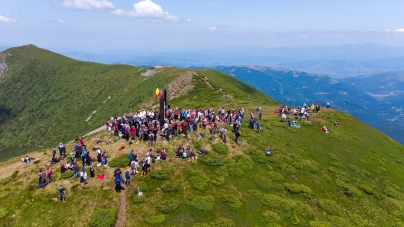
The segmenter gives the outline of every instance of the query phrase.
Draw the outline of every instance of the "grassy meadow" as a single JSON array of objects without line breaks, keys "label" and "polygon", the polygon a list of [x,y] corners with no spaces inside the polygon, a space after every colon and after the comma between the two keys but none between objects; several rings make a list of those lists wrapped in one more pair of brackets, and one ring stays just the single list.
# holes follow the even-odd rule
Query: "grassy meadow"
[{"label": "grassy meadow", "polygon": [[[0,226],[91,226],[92,216],[107,208],[113,217],[120,217],[124,226],[282,226],[404,226],[404,182],[403,171],[404,147],[385,135],[345,113],[324,108],[320,113],[311,114],[309,123],[300,121],[300,128],[288,127],[274,112],[280,104],[255,89],[231,77],[213,70],[194,70],[191,81],[193,87],[184,94],[170,101],[169,105],[187,108],[245,108],[246,119],[258,106],[262,107],[261,133],[248,128],[247,118],[242,124],[240,144],[234,142],[235,137],[228,125],[228,140],[226,144],[216,135],[211,135],[200,127],[186,139],[175,137],[169,143],[159,140],[153,148],[153,152],[166,148],[170,157],[174,157],[174,149],[181,144],[189,144],[193,150],[206,149],[210,153],[195,160],[175,159],[171,162],[161,160],[151,164],[151,173],[144,177],[139,174],[131,178],[131,185],[119,195],[114,190],[112,163],[124,166],[128,162],[127,155],[132,148],[142,159],[149,146],[146,142],[136,142],[131,145],[122,140],[116,140],[111,132],[102,131],[84,138],[88,147],[98,147],[107,151],[110,164],[106,167],[97,167],[94,174],[105,174],[105,180],[88,179],[89,185],[82,185],[68,174],[60,175],[60,164],[52,165],[55,182],[42,189],[36,189],[38,168],[44,168],[51,156],[51,145],[44,144],[45,148],[37,149],[30,152],[33,162],[26,164],[20,162],[19,157],[10,158],[0,163]],[[166,67],[156,75],[148,77],[148,81],[167,81],[180,75],[185,71]],[[140,100],[136,103],[123,104],[121,112],[114,106],[105,105],[106,116],[136,110],[143,104]],[[57,202],[59,183],[67,189],[65,203]],[[142,98],[150,108],[157,103],[151,92]],[[325,134],[319,130],[324,125],[331,131]],[[266,147],[272,148],[270,158],[265,155]],[[135,82],[126,85],[129,90],[134,89]],[[144,197],[136,197],[138,189],[144,193]],[[73,143],[67,143],[67,152],[73,147]],[[126,97],[131,93],[120,90],[122,95]],[[339,121],[340,127],[333,127],[334,121]],[[91,130],[85,125],[82,134]],[[103,140],[102,145],[94,142],[99,139]],[[226,99],[220,98],[224,94],[230,95]],[[209,78],[209,83],[204,82],[203,77]],[[115,66],[126,68],[133,70],[130,66]],[[122,198],[127,202],[122,208]],[[123,151],[117,150],[122,146],[126,146]],[[202,138],[199,133],[205,133],[206,137]],[[174,89],[170,95],[181,90]],[[68,118],[71,123],[77,118]]]}]

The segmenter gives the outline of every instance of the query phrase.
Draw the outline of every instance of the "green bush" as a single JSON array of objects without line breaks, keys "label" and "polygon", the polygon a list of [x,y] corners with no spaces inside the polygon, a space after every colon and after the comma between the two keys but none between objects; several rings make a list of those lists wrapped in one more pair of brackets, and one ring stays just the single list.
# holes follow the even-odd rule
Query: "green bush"
[{"label": "green bush", "polygon": [[12,177],[10,176],[5,178],[4,178],[0,180],[0,185],[5,184],[6,184],[12,180]]},{"label": "green bush", "polygon": [[314,165],[312,161],[306,160],[302,162],[303,165],[305,169],[307,169],[309,172],[314,173],[320,172],[319,171],[319,169]]},{"label": "green bush", "polygon": [[353,221],[356,225],[357,226],[362,227],[366,226],[366,222],[364,221],[362,217],[356,214],[352,214],[351,217]]},{"label": "green bush", "polygon": [[215,186],[219,186],[223,184],[224,182],[225,184],[225,178],[223,176],[219,176],[212,180],[212,184],[217,185]]},{"label": "green bush", "polygon": [[110,167],[117,168],[123,168],[128,167],[129,163],[128,155],[127,154],[123,154],[115,158],[108,162],[108,166]]},{"label": "green bush", "polygon": [[221,197],[222,201],[226,203],[231,207],[236,209],[242,206],[243,204],[238,197],[232,194],[227,194]]},{"label": "green bush", "polygon": [[5,217],[8,213],[8,211],[6,209],[2,208],[0,208],[0,219]]},{"label": "green bush", "polygon": [[360,189],[366,193],[369,194],[374,194],[374,192],[373,188],[368,185],[364,184],[359,184],[358,188],[359,186],[359,190]]},{"label": "green bush", "polygon": [[246,154],[251,156],[254,161],[262,163],[267,162],[267,160],[271,160],[266,157],[265,151],[255,150],[250,150],[246,151]]},{"label": "green bush", "polygon": [[138,190],[142,192],[144,192],[148,191],[148,187],[146,183],[147,182],[141,181],[139,181],[138,184]]},{"label": "green bush", "polygon": [[243,170],[248,170],[252,169],[253,165],[253,161],[250,156],[244,155],[238,155],[232,158],[236,161],[236,166]]},{"label": "green bush", "polygon": [[157,205],[157,207],[161,212],[165,213],[169,213],[174,211],[179,207],[180,203],[178,200],[173,199],[170,199],[162,201]]},{"label": "green bush", "polygon": [[169,182],[167,183],[162,186],[162,190],[165,192],[172,192],[177,191],[179,190],[179,186],[175,183],[173,182]]},{"label": "green bush", "polygon": [[217,144],[213,144],[213,151],[214,151],[219,154],[224,155],[226,155],[228,153],[228,149],[227,145],[226,145],[222,143],[215,143]]},{"label": "green bush", "polygon": [[143,203],[145,201],[145,197],[144,195],[142,196],[137,196],[135,192],[132,196],[132,202],[136,204],[137,203]]},{"label": "green bush", "polygon": [[61,174],[59,178],[60,180],[72,178],[74,175],[74,171],[68,171],[64,172],[63,174]]},{"label": "green bush", "polygon": [[165,221],[165,217],[166,218],[164,214],[160,214],[158,215],[150,216],[145,218],[146,222],[150,224],[159,224]]},{"label": "green bush", "polygon": [[283,172],[289,174],[294,174],[296,173],[296,169],[291,165],[284,163],[280,163],[280,165],[279,165],[282,171]]},{"label": "green bush", "polygon": [[89,226],[94,227],[110,227],[114,226],[117,219],[117,214],[115,210],[113,209],[103,209],[96,211],[91,215],[89,223]]},{"label": "green bush", "polygon": [[209,224],[205,223],[195,223],[191,226],[194,227],[211,227]]},{"label": "green bush", "polygon": [[264,194],[263,199],[262,197],[261,202],[274,210],[275,210],[283,217],[288,217],[291,215],[291,211],[297,207],[297,203],[295,201],[288,199],[282,198],[276,195],[270,194]]},{"label": "green bush", "polygon": [[303,203],[304,202],[298,201],[297,204],[297,208],[296,210],[298,215],[301,216],[307,217],[310,216],[314,216],[314,212],[312,208],[308,205]]},{"label": "green bush", "polygon": [[266,210],[268,211],[263,212],[261,216],[262,217],[261,221],[267,223],[271,222],[275,222],[281,220],[281,217],[276,213],[272,211]]},{"label": "green bush", "polygon": [[268,174],[269,178],[276,182],[280,182],[283,181],[283,176],[280,174],[274,171],[269,171]]},{"label": "green bush", "polygon": [[295,161],[291,164],[297,169],[302,169],[303,168],[303,164],[301,162]]},{"label": "green bush", "polygon": [[151,178],[159,180],[165,180],[169,177],[168,176],[165,172],[161,170],[156,170],[158,171],[152,171],[150,174]]},{"label": "green bush", "polygon": [[207,155],[201,156],[197,159],[201,162],[207,165],[212,166],[220,166],[224,165],[224,161],[223,158],[217,155],[213,154],[209,154]]},{"label": "green bush", "polygon": [[332,222],[334,226],[341,226],[348,227],[352,226],[346,219],[341,217],[336,216],[332,216],[330,217],[329,218],[331,222]]},{"label": "green bush", "polygon": [[234,227],[235,225],[234,221],[230,219],[221,217],[217,219],[214,222],[210,223],[210,226],[213,227]]},{"label": "green bush", "polygon": [[309,222],[310,226],[315,227],[332,227],[335,226],[330,223],[325,221],[311,221]]},{"label": "green bush", "polygon": [[209,185],[210,181],[209,177],[199,171],[195,170],[191,170],[189,173],[190,177],[191,185],[192,183],[193,188],[200,190],[203,190]]},{"label": "green bush", "polygon": [[392,187],[388,186],[384,191],[384,192],[387,196],[401,200],[404,198],[403,194],[397,190]]},{"label": "green bush", "polygon": [[215,204],[215,200],[213,196],[209,195],[205,196],[192,196],[188,198],[187,203],[189,205],[199,210],[206,211],[211,211],[213,208]]},{"label": "green bush", "polygon": [[319,199],[318,202],[318,206],[322,209],[326,211],[328,213],[334,215],[339,215],[341,213],[341,209],[339,205],[335,202],[333,200],[325,199]]},{"label": "green bush", "polygon": [[310,188],[304,185],[300,184],[296,184],[292,183],[292,184],[285,183],[284,186],[286,190],[292,193],[297,194],[304,193],[311,194],[311,192],[312,192]]},{"label": "green bush", "polygon": [[296,213],[293,213],[290,219],[291,223],[295,225],[299,224],[301,221],[297,215]]},{"label": "green bush", "polygon": [[255,175],[254,177],[253,175],[253,179],[257,186],[262,189],[267,189],[265,190],[273,188],[275,184],[269,179],[267,177],[259,175]]}]

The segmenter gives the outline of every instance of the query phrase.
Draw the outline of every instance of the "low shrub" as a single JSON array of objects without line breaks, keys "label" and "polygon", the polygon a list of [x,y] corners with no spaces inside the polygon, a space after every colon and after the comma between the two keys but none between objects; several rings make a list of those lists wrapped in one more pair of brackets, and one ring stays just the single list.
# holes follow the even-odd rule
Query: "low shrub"
[{"label": "low shrub", "polygon": [[165,184],[164,184],[161,189],[165,192],[167,192],[165,193],[177,191],[179,190],[179,186],[175,183],[173,182],[169,182]]},{"label": "low shrub", "polygon": [[357,226],[362,227],[366,226],[366,223],[364,219],[360,216],[356,214],[352,214],[351,217],[353,221],[356,225]]},{"label": "low shrub", "polygon": [[165,172],[161,170],[156,170],[158,171],[153,171],[150,173],[150,177],[154,179],[161,180],[165,180],[169,177],[168,176]]},{"label": "low shrub", "polygon": [[195,170],[191,170],[189,173],[190,177],[191,185],[192,183],[193,188],[200,190],[203,190],[209,185],[210,181],[209,177],[199,171]]},{"label": "low shrub", "polygon": [[145,218],[146,222],[153,225],[155,224],[159,224],[165,221],[165,217],[166,218],[164,214],[158,214],[160,215],[156,215],[150,216]]},{"label": "low shrub", "polygon": [[329,220],[333,223],[333,225],[337,226],[341,226],[348,227],[352,226],[346,219],[341,217],[335,216],[331,216],[330,218],[329,216]]},{"label": "low shrub", "polygon": [[265,151],[255,150],[250,150],[246,151],[246,154],[250,155],[254,161],[262,163],[264,163],[272,159],[268,159],[266,156]]},{"label": "low shrub", "polygon": [[115,210],[113,209],[103,209],[96,211],[91,215],[89,223],[89,226],[94,227],[110,227],[114,226],[117,219],[117,214]]},{"label": "low shrub", "polygon": [[0,185],[5,184],[6,184],[11,181],[12,181],[13,178],[10,176],[5,178],[4,178],[0,180]]},{"label": "low shrub", "polygon": [[339,205],[335,202],[333,200],[325,199],[319,199],[318,202],[318,206],[325,211],[330,214],[335,215],[339,215],[341,213],[341,209]]},{"label": "low shrub", "polygon": [[316,173],[320,171],[319,170],[312,161],[306,160],[302,162],[303,165],[305,169],[306,169],[310,172],[312,173]]},{"label": "low shrub", "polygon": [[309,222],[310,226],[315,227],[332,227],[335,226],[330,223],[325,221],[311,221]]},{"label": "low shrub", "polygon": [[285,183],[284,186],[286,190],[292,193],[296,194],[305,193],[310,194],[312,192],[310,188],[304,185],[300,184],[296,184],[292,183],[292,184]]},{"label": "low shrub", "polygon": [[197,159],[201,162],[207,165],[212,166],[222,166],[224,165],[224,161],[223,158],[217,155],[213,154],[209,154],[207,155],[201,156]]},{"label": "low shrub", "polygon": [[109,167],[118,168],[118,167],[121,168],[127,167],[129,165],[129,161],[128,156],[127,154],[123,154],[115,158],[108,162],[108,165]]},{"label": "low shrub", "polygon": [[138,190],[142,192],[144,192],[148,191],[148,187],[146,183],[147,182],[141,181],[139,181],[138,184]]},{"label": "low shrub", "polygon": [[359,190],[360,189],[366,193],[369,194],[374,194],[374,191],[372,187],[368,185],[364,184],[359,184],[358,188],[359,186]]},{"label": "low shrub", "polygon": [[213,144],[213,151],[214,151],[219,154],[224,155],[226,155],[228,152],[228,148],[226,144],[220,143],[215,143],[217,144]]},{"label": "low shrub", "polygon": [[234,227],[235,225],[234,221],[230,219],[221,217],[217,219],[214,222],[210,223],[210,226],[213,227]]},{"label": "low shrub", "polygon": [[145,197],[144,195],[142,196],[137,196],[135,192],[132,196],[132,202],[136,204],[137,203],[143,203],[145,201]]},{"label": "low shrub", "polygon": [[194,227],[211,227],[209,224],[205,223],[195,223],[191,226]]},{"label": "low shrub", "polygon": [[299,224],[301,221],[296,213],[293,213],[290,219],[291,223],[295,225]]},{"label": "low shrub", "polygon": [[282,198],[276,195],[270,194],[264,194],[263,199],[262,197],[261,202],[274,210],[278,211],[278,215],[279,214],[284,217],[288,217],[291,215],[291,211],[295,208],[297,207],[297,203],[295,201],[288,199]]},{"label": "low shrub", "polygon": [[294,174],[296,173],[296,169],[293,166],[286,163],[280,163],[279,167],[281,168],[282,172],[289,174]]},{"label": "low shrub", "polygon": [[197,209],[203,211],[211,211],[213,208],[215,204],[215,199],[213,196],[209,195],[205,196],[192,196],[188,198],[187,203],[188,205],[192,206]]},{"label": "low shrub", "polygon": [[212,180],[212,184],[213,184],[217,186],[219,186],[223,184],[224,182],[225,184],[225,178],[222,176],[218,177],[216,177],[216,178]]},{"label": "low shrub", "polygon": [[268,211],[263,212],[261,216],[262,217],[261,221],[266,223],[275,222],[281,220],[281,217],[276,213],[272,211],[266,210]]},{"label": "low shrub", "polygon": [[281,174],[274,171],[269,171],[268,174],[269,178],[276,182],[280,182],[283,181],[283,176]]},{"label": "low shrub", "polygon": [[238,197],[232,194],[227,194],[221,197],[221,198],[223,202],[227,203],[230,207],[234,208],[238,209],[237,208],[241,207],[243,203],[240,201]]},{"label": "low shrub", "polygon": [[297,169],[303,169],[303,164],[301,162],[295,161],[291,164]]},{"label": "low shrub", "polygon": [[392,187],[388,186],[384,191],[384,192],[387,196],[401,200],[404,198],[403,194],[397,190]]},{"label": "low shrub", "polygon": [[271,180],[264,176],[258,175],[257,175],[253,177],[253,179],[257,186],[262,189],[267,189],[265,190],[273,188],[274,184]]},{"label": "low shrub", "polygon": [[250,156],[244,155],[238,155],[232,158],[235,160],[236,164],[237,167],[243,170],[248,170],[252,169],[253,165],[253,161]]},{"label": "low shrub", "polygon": [[304,202],[298,201],[297,204],[297,208],[296,210],[298,215],[301,216],[307,217],[310,216],[314,216],[314,212],[312,208],[308,205],[303,203]]},{"label": "low shrub", "polygon": [[161,212],[165,213],[169,213],[174,211],[179,207],[180,203],[178,200],[173,199],[170,199],[162,201],[157,205],[157,207]]},{"label": "low shrub", "polygon": [[8,213],[8,211],[6,209],[2,208],[0,208],[0,219],[5,217]]},{"label": "low shrub", "polygon": [[74,171],[68,171],[64,172],[63,174],[61,174],[59,178],[60,180],[72,178],[74,175]]}]

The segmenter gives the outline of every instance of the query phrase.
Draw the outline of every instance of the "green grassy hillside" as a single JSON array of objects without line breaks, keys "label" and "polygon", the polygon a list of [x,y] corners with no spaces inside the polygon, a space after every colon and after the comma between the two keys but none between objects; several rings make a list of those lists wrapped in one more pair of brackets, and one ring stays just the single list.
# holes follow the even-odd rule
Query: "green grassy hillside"
[{"label": "green grassy hillside", "polygon": [[[403,174],[404,147],[373,128],[344,113],[332,110],[323,110],[321,114],[311,114],[311,124],[300,122],[301,128],[292,128],[281,122],[279,116],[272,114],[279,104],[262,93],[226,75],[213,70],[195,70],[191,78],[192,88],[184,92],[173,89],[171,95],[182,94],[170,101],[170,105],[186,108],[203,108],[224,106],[225,108],[246,109],[246,116],[258,106],[263,108],[262,132],[258,132],[247,128],[248,120],[242,123],[241,143],[234,143],[235,136],[229,132],[228,143],[223,143],[217,135],[201,138],[200,133],[209,133],[200,128],[187,139],[175,137],[169,143],[159,140],[153,150],[167,149],[169,158],[174,156],[173,150],[181,144],[189,144],[194,150],[205,149],[209,151],[208,155],[198,157],[197,161],[176,159],[171,163],[167,161],[158,161],[151,165],[152,172],[144,178],[139,175],[132,177],[132,184],[121,194],[115,193],[112,178],[114,167],[96,167],[96,175],[104,173],[107,178],[103,181],[89,179],[89,185],[82,185],[68,174],[61,175],[59,164],[53,165],[55,183],[51,183],[43,190],[35,189],[37,182],[37,170],[49,163],[51,147],[33,151],[29,154],[38,161],[27,164],[20,163],[17,157],[0,163],[0,226],[63,226],[89,226],[93,216],[103,209],[109,209],[114,223],[116,218],[124,226],[337,226],[404,226],[404,179]],[[137,142],[131,145],[121,140],[116,141],[110,132],[103,131],[85,138],[89,147],[98,146],[107,151],[110,163],[117,162],[128,163],[127,155],[132,148],[142,158],[149,147],[146,142]],[[178,76],[184,71],[167,68],[147,79],[159,81],[166,75]],[[146,103],[123,107],[125,112],[155,105],[152,93],[145,97]],[[67,203],[56,202],[60,183],[67,189]],[[115,107],[105,107],[108,116],[114,113],[121,113]],[[270,157],[265,156],[265,149],[268,145],[272,151]],[[331,133],[324,133],[319,130],[325,124]],[[140,198],[135,195],[139,189],[146,195]],[[99,145],[95,144],[95,138],[105,141]],[[332,125],[336,120],[341,124],[338,128]],[[209,83],[204,82],[203,77],[209,77]],[[71,149],[74,144],[68,143],[67,150]],[[127,146],[122,152],[117,149],[122,146]],[[220,98],[224,94],[228,94],[230,98]],[[105,142],[114,139],[112,143]]]},{"label": "green grassy hillside", "polygon": [[[52,146],[61,142],[71,141],[78,136],[100,127],[113,114],[123,113],[136,105],[145,101],[154,93],[155,85],[163,86],[186,70],[167,68],[157,77],[144,77],[140,75],[147,70],[127,65],[105,65],[74,60],[31,45],[14,48],[3,51],[6,55],[6,63],[9,69],[5,75],[0,78],[0,160],[24,153],[31,149]],[[86,119],[92,115],[91,119],[87,122]],[[97,111],[93,116],[93,111]]]}]

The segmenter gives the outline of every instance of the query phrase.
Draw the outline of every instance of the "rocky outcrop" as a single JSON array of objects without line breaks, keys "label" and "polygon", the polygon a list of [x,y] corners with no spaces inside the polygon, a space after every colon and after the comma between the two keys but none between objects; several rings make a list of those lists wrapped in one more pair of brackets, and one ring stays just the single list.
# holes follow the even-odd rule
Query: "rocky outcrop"
[{"label": "rocky outcrop", "polygon": [[0,53],[0,77],[2,77],[6,72],[8,68],[7,64],[6,63],[6,54],[4,53]]}]

